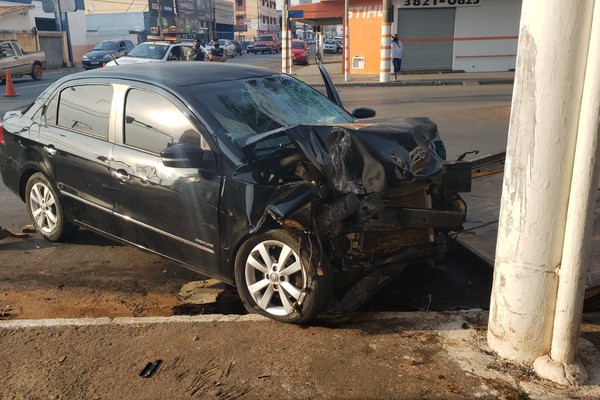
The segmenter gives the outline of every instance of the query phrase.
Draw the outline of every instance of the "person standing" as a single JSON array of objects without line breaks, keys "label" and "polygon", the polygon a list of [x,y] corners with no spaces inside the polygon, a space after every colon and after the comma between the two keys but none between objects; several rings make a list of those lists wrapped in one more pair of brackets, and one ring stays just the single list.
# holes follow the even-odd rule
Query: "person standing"
[{"label": "person standing", "polygon": [[392,36],[392,53],[394,72],[394,80],[397,80],[397,75],[400,73],[403,50],[403,43],[399,39],[397,34]]},{"label": "person standing", "polygon": [[215,38],[212,40],[213,47],[210,51],[209,60],[212,61],[216,61],[223,62],[227,59],[227,55],[225,54],[224,49],[220,47],[219,39]]},{"label": "person standing", "polygon": [[200,46],[200,42],[198,39],[194,39],[192,43],[193,43],[193,48],[188,51],[186,55],[186,60],[189,61],[205,61],[205,54],[203,50]]}]

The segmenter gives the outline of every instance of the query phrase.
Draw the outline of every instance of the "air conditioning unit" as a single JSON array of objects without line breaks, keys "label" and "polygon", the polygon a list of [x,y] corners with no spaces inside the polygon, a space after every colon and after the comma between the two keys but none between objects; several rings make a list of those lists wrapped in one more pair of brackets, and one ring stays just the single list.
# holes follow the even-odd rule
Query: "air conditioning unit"
[{"label": "air conditioning unit", "polygon": [[352,69],[364,69],[365,65],[365,57],[353,57],[352,60]]}]

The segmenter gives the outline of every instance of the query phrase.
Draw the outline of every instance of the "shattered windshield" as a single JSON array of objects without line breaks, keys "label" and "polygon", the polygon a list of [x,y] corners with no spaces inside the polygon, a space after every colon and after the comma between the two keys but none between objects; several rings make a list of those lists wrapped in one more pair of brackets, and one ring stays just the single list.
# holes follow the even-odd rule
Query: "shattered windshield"
[{"label": "shattered windshield", "polygon": [[143,43],[134,48],[127,56],[130,57],[161,60],[164,56],[169,46],[165,44]]},{"label": "shattered windshield", "polygon": [[255,135],[285,127],[305,124],[309,125],[351,123],[355,121],[353,117],[313,88],[297,80],[282,74],[265,77],[206,84],[194,89],[194,96],[221,126],[220,130],[233,142],[242,147]]}]

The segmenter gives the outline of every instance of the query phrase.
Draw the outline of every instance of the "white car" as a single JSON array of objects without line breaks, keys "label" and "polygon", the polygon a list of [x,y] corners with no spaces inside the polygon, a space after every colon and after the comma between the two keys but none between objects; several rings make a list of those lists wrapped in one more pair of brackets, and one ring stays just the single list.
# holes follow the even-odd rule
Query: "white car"
[{"label": "white car", "polygon": [[323,47],[323,51],[326,53],[338,53],[342,51],[342,47],[340,43],[332,39],[328,39],[324,41]]},{"label": "white car", "polygon": [[185,61],[187,53],[193,46],[191,42],[176,42],[165,40],[156,40],[142,43],[134,48],[125,56],[112,61],[106,64],[107,67],[134,63],[142,63],[166,61]]},{"label": "white car", "polygon": [[[234,44],[229,40],[225,39],[219,39],[219,46],[224,49],[225,54],[229,57],[235,57],[236,53],[236,49]],[[206,53],[209,54],[213,47],[212,45],[209,45],[205,47]]]}]

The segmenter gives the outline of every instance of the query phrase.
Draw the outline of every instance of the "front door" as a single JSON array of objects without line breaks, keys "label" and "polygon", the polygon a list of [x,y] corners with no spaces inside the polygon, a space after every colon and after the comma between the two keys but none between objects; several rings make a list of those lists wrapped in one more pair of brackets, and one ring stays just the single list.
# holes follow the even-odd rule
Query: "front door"
[{"label": "front door", "polygon": [[218,229],[218,211],[220,180],[219,174],[203,172],[197,169],[166,167],[161,161],[160,152],[169,146],[179,143],[195,144],[212,154],[204,131],[194,124],[182,110],[183,106],[164,92],[157,93],[149,88],[129,88],[125,94],[124,116],[117,130],[122,132],[122,137],[117,140],[110,164],[113,193],[115,220],[121,235],[124,239],[140,246],[217,276],[221,275],[218,263],[219,250]]}]

